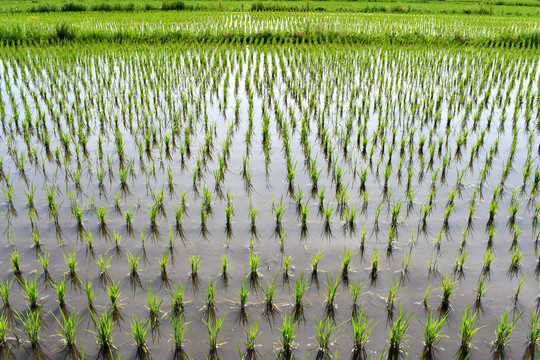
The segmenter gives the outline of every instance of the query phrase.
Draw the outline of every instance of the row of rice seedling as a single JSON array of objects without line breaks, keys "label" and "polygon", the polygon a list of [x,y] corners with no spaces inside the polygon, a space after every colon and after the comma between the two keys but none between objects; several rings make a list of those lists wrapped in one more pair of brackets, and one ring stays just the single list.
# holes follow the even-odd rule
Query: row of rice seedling
[{"label": "row of rice seedling", "polygon": [[513,17],[499,16],[424,15],[401,15],[345,13],[332,13],[324,14],[313,12],[298,13],[278,12],[210,12],[134,12],[125,17],[125,13],[104,13],[97,16],[83,13],[39,14],[39,22],[23,14],[1,14],[0,41],[5,44],[16,44],[21,42],[40,43],[76,42],[151,43],[176,42],[233,42],[237,43],[280,42],[314,42],[321,43],[429,45],[469,45],[482,47],[501,46],[538,47],[538,17],[522,17],[518,23]]},{"label": "row of rice seedling", "polygon": [[[39,348],[44,340],[41,334],[46,331],[44,324],[48,316],[54,318],[58,327],[57,334],[61,340],[59,348],[71,355],[81,356],[77,342],[77,331],[84,319],[78,312],[71,312],[57,299],[61,317],[43,311],[44,302],[38,306],[30,306],[24,311],[13,310],[9,302],[9,289],[12,285],[9,281],[2,284],[2,299],[5,312],[1,319],[3,352],[9,354],[14,345],[9,335],[20,333],[22,339],[34,350]],[[338,324],[334,316],[335,306],[333,302],[339,283],[328,276],[325,305],[327,317],[320,321],[314,318],[314,338],[318,346],[317,356],[331,355],[332,340],[340,333],[344,333],[350,337],[353,345],[352,352],[355,357],[365,356],[367,343],[375,326],[364,311],[364,307],[354,310],[349,320]],[[148,315],[139,321],[134,314],[131,323],[131,337],[138,356],[148,354],[147,332],[168,322],[172,325],[171,339],[174,344],[172,352],[186,356],[183,346],[190,323],[183,320],[183,288],[179,285],[170,293],[170,304],[173,308],[180,301],[180,312],[163,313],[160,309],[163,300],[159,301],[148,288]],[[114,334],[119,332],[121,306],[114,294],[118,285],[113,281],[108,289],[111,303],[100,316],[94,308],[92,286],[87,281],[86,288],[89,304],[89,315],[95,328],[85,330],[92,333],[101,352],[105,355],[115,353]],[[278,356],[291,357],[297,328],[305,321],[302,308],[308,306],[300,299],[306,286],[299,277],[297,283],[294,308],[281,317],[283,322],[278,335]],[[400,306],[397,313],[388,325],[388,347],[391,357],[400,354],[404,343],[411,340],[407,333],[413,313]],[[206,289],[206,300],[207,318],[202,320],[208,331],[208,346],[210,357],[218,357],[218,347],[224,342],[218,336],[226,314],[217,317],[210,309],[214,307],[215,284],[211,280]],[[431,308],[427,313],[424,328],[424,355],[432,357],[443,336],[442,329],[449,315],[449,310],[437,316]],[[459,331],[460,343],[458,353],[460,357],[465,357],[470,353],[475,333],[483,327],[478,324],[480,313],[472,312],[468,307],[463,311]],[[498,320],[492,345],[493,351],[504,354],[514,328],[524,312],[517,313],[510,321],[508,308]],[[244,353],[238,345],[240,357],[253,355],[260,335],[257,318],[251,319],[246,315],[243,328],[246,338]],[[537,311],[531,310],[525,351],[534,353],[538,344],[538,328]],[[281,312],[272,302],[272,293],[275,279],[268,283],[268,289],[264,290],[263,312]],[[454,285],[451,278],[445,277],[442,281],[442,305],[448,304]],[[239,298],[232,311],[245,310],[242,293],[246,291],[244,281]],[[36,278],[34,281],[21,283],[28,295],[36,285]],[[364,284],[358,284],[350,285],[351,296],[355,297]],[[53,287],[59,292],[60,281]]]},{"label": "row of rice seedling", "polygon": [[[380,357],[405,352],[412,356],[433,356],[436,350],[483,356],[492,351],[510,356],[537,350],[536,312],[538,287],[538,152],[538,58],[535,50],[488,49],[356,48],[310,44],[294,47],[276,44],[203,46],[187,42],[158,48],[142,45],[107,47],[100,44],[42,48],[10,47],[0,54],[0,111],[1,129],[0,186],[3,191],[2,216],[5,244],[1,291],[8,333],[26,339],[34,350],[59,329],[64,345],[87,355],[105,353],[167,356],[170,351],[194,357],[304,356],[310,353]],[[528,343],[527,349],[506,347],[510,339]],[[172,347],[162,347],[159,334],[170,335]],[[8,341],[5,350],[18,355],[21,350]],[[197,347],[204,334],[208,347]],[[481,340],[471,349],[474,334]]]}]

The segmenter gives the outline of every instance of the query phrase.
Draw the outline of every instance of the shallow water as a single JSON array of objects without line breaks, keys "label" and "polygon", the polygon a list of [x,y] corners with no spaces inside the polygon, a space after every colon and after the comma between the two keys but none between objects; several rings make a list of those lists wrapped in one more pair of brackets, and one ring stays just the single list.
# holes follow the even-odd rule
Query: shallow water
[{"label": "shallow water", "polygon": [[[243,352],[245,339],[236,303],[243,277],[249,274],[250,248],[261,254],[259,283],[264,289],[276,276],[278,310],[271,317],[263,313],[263,290],[251,287],[247,311],[250,319],[259,318],[258,358],[278,356],[282,317],[293,309],[293,283],[303,274],[308,283],[304,314],[297,326],[294,357],[317,357],[314,320],[324,320],[326,281],[342,274],[340,257],[344,248],[352,251],[350,278],[366,284],[358,301],[375,325],[366,348],[368,358],[388,349],[389,313],[385,300],[392,281],[402,281],[394,311],[401,305],[411,316],[402,355],[417,359],[423,351],[423,327],[431,307],[436,311],[441,303],[441,278],[450,273],[458,283],[450,302],[450,311],[434,356],[439,359],[454,359],[459,348],[461,313],[475,302],[477,281],[483,272],[483,257],[489,241],[486,226],[493,189],[501,183],[502,168],[509,157],[515,118],[516,150],[493,224],[495,257],[486,278],[490,286],[481,302],[479,327],[470,358],[491,357],[497,319],[509,308],[512,316],[525,311],[511,335],[512,345],[504,352],[509,359],[524,355],[530,308],[536,309],[538,288],[534,211],[538,198],[531,190],[538,161],[538,59],[535,53],[504,51],[351,48],[331,47],[200,47],[175,45],[170,47],[76,47],[70,56],[61,48],[10,49],[1,55],[0,91],[4,112],[0,152],[4,154],[2,188],[13,187],[13,204],[3,202],[0,223],[3,231],[0,269],[3,281],[14,277],[9,259],[15,245],[21,255],[22,278],[31,279],[37,273],[45,318],[41,334],[41,349],[48,358],[64,358],[53,315],[60,316],[54,289],[45,279],[37,254],[46,250],[50,253],[50,274],[53,280],[67,272],[65,257],[77,250],[77,274],[82,284],[70,282],[66,296],[67,310],[86,316],[78,330],[77,346],[90,358],[98,356],[84,288],[85,279],[94,284],[95,310],[99,315],[110,308],[106,284],[115,279],[121,281],[121,300],[113,341],[122,358],[137,356],[128,325],[134,314],[138,319],[148,317],[146,291],[152,283],[152,293],[162,300],[163,317],[147,337],[152,358],[173,357],[168,289],[181,282],[185,288],[186,354],[197,359],[209,354],[204,318],[205,288],[211,279],[217,284],[216,316],[225,315],[218,357],[225,359],[238,356],[237,345]],[[339,359],[351,355],[350,323],[352,302],[347,284],[340,280],[334,322],[340,324],[329,350]],[[287,123],[292,166],[296,165],[293,192],[302,191],[309,210],[307,229],[303,231],[287,178],[287,165],[281,129]],[[325,206],[335,208],[326,227],[316,191],[313,195],[305,148],[301,143],[303,119],[312,156],[320,173],[318,189],[326,188]],[[513,229],[507,225],[513,188],[520,206],[514,223],[522,229],[516,244],[524,256],[516,272],[509,271]],[[343,170],[342,187],[347,187],[346,207],[358,209],[354,232],[349,229],[338,210],[335,174],[337,166]],[[25,191],[35,189],[36,228],[43,243],[39,250],[32,247]],[[134,163],[125,187],[121,186],[115,131],[122,133],[125,164]],[[436,173],[432,212],[421,222],[422,207],[428,203],[433,174],[442,166],[445,154],[450,158],[445,178]],[[228,130],[231,135],[224,179],[217,191],[214,179]],[[392,204],[403,201],[392,250],[387,252]],[[212,194],[211,214],[201,232],[201,197],[205,186]],[[151,227],[148,211],[162,187],[165,201],[155,227]],[[126,252],[141,253],[138,284],[130,278]],[[168,248],[169,228],[175,240],[164,281],[157,261]],[[13,312],[26,309],[22,287],[14,283],[10,294]],[[50,213],[44,189],[55,186],[55,202],[60,205],[58,227]],[[79,229],[70,209],[70,193],[81,207],[85,203],[84,230]],[[449,192],[455,185],[458,192],[446,231],[441,229]],[[175,211],[185,190],[188,205],[181,231],[176,231]],[[463,248],[468,253],[462,272],[455,270],[455,260],[466,228],[470,228]],[[95,260],[105,252],[112,257],[107,273],[111,280],[101,278]],[[233,195],[234,214],[229,232],[225,226],[226,191]],[[485,159],[496,140],[499,146],[485,180],[480,177]],[[269,163],[266,167],[262,141],[264,117],[269,120]],[[334,158],[324,155],[324,141],[316,122],[323,118]],[[249,126],[249,94],[252,93],[253,129],[251,148],[246,152],[245,134]],[[323,251],[317,281],[311,276],[311,252]],[[276,231],[272,197],[277,207],[281,198],[285,209],[280,231]],[[250,188],[242,177],[242,156],[248,156],[253,175]],[[197,282],[191,280],[189,255],[202,257]],[[374,249],[380,250],[381,263],[376,280],[369,277]],[[182,164],[181,151],[188,126],[192,124],[190,152]],[[27,342],[8,349],[19,359],[32,352]],[[108,206],[107,226],[100,226],[94,207]],[[179,127],[168,155],[164,144],[176,119]],[[194,182],[191,177],[199,159],[207,158],[201,178]],[[367,168],[367,204],[360,191],[360,172]],[[456,153],[456,142],[464,128],[469,131],[459,159]],[[225,283],[217,254],[227,254],[229,266]],[[156,134],[148,152],[137,147],[152,130]],[[283,276],[282,256],[292,256],[289,280]],[[408,168],[413,168],[410,189],[417,192],[409,202],[406,189]],[[259,209],[255,234],[250,223],[250,205]],[[70,139],[68,157],[60,140],[59,127]],[[469,204],[473,194],[478,206],[468,227]],[[402,273],[402,258],[413,249],[408,272]],[[96,173],[101,164],[106,171],[103,186],[99,187]],[[522,275],[526,277],[517,302],[512,297]],[[130,207],[133,212],[133,225],[129,230],[123,217]],[[483,143],[471,160],[470,152],[484,130]],[[430,257],[441,256],[437,271],[429,271]],[[16,320],[11,329],[23,342],[26,338]],[[523,186],[523,170],[529,158],[532,172]],[[383,174],[388,163],[393,169],[385,190]],[[94,243],[90,251],[82,234],[91,231]],[[50,155],[44,145],[45,126],[51,137]],[[207,129],[212,129],[212,145],[204,152]],[[88,136],[87,153],[83,152],[79,134]],[[406,139],[400,176],[400,139]],[[433,290],[425,307],[422,300],[429,284]],[[98,135],[103,141],[103,159],[98,156]],[[114,245],[114,231],[122,237],[119,249]],[[28,122],[29,144],[27,148],[23,123]],[[75,185],[73,173],[80,169],[80,186]],[[171,189],[168,184],[167,168],[174,172]],[[351,134],[346,154],[343,148],[347,131]],[[389,161],[393,128],[395,132],[394,151]],[[24,173],[16,164],[24,153]],[[365,157],[362,153],[362,138],[368,138]],[[366,228],[366,241],[361,248],[361,233]],[[423,159],[418,147],[424,136]],[[436,149],[430,164],[430,144]],[[143,249],[140,233],[144,231],[146,241]],[[433,244],[440,235],[440,250]],[[376,207],[382,208],[376,223]],[[240,101],[236,118],[235,99]],[[381,153],[383,132],[386,143]],[[478,110],[484,98],[486,107]]]}]

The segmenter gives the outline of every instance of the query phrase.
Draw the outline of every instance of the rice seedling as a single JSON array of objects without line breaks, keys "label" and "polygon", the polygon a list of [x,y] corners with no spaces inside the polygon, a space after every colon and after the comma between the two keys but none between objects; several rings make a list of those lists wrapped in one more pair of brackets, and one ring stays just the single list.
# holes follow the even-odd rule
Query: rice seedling
[{"label": "rice seedling", "polygon": [[28,308],[28,309],[24,314],[16,313],[16,316],[20,323],[23,328],[19,330],[24,333],[26,337],[32,348],[38,348],[41,338],[39,335],[42,327],[42,317],[41,315],[43,304],[33,309]]},{"label": "rice seedling", "polygon": [[107,288],[107,294],[109,298],[111,306],[111,310],[118,310],[119,306],[119,300],[121,295],[120,286],[120,281],[117,281],[113,280],[109,285]]},{"label": "rice seedling", "polygon": [[463,249],[457,256],[455,260],[455,263],[454,268],[456,272],[463,272],[463,267],[465,262],[469,255],[468,254],[467,250]]},{"label": "rice seedling", "polygon": [[350,265],[352,253],[350,249],[348,249],[344,248],[341,253],[340,257],[341,261],[341,275],[343,278],[347,278],[349,269],[350,269]]},{"label": "rice seedling", "polygon": [[5,349],[8,343],[8,334],[10,331],[10,326],[8,322],[8,320],[4,314],[3,313],[0,317],[0,348],[1,348]]},{"label": "rice seedling", "polygon": [[501,315],[500,322],[496,317],[497,326],[495,332],[495,339],[492,344],[495,351],[501,353],[508,344],[510,340],[511,333],[514,328],[516,323],[522,316],[523,312],[519,313],[511,322],[508,317],[508,309],[506,309],[505,314]]},{"label": "rice seedling", "polygon": [[10,306],[9,295],[11,290],[12,282],[13,284],[13,279],[9,280],[9,279],[4,280],[6,281],[0,281],[0,297],[2,301],[4,309],[5,308],[9,308]]},{"label": "rice seedling", "polygon": [[86,279],[85,284],[85,291],[87,298],[88,304],[88,308],[91,309],[93,308],[93,304],[95,293],[94,295],[93,287],[92,283],[87,280],[89,279]]},{"label": "rice seedling", "polygon": [[258,267],[259,269],[259,263],[262,255],[260,253],[256,252],[252,249],[250,252],[249,257],[250,277],[255,278],[259,276]]},{"label": "rice seedling", "polygon": [[423,305],[426,309],[428,306],[428,300],[430,295],[433,291],[432,287],[431,286],[431,282],[426,289],[426,290],[423,297]]},{"label": "rice seedling", "polygon": [[483,268],[483,272],[486,273],[490,271],[491,267],[491,265],[495,256],[495,251],[488,249],[484,254]]},{"label": "rice seedling", "polygon": [[470,350],[472,345],[472,341],[474,336],[482,327],[476,327],[479,320],[479,313],[470,310],[468,305],[466,309],[462,314],[461,322],[460,327],[460,336],[461,340],[460,347],[460,352],[461,356],[466,356]]},{"label": "rice seedling", "polygon": [[318,346],[318,356],[331,355],[330,350],[330,346],[334,337],[335,337],[335,332],[341,324],[337,325],[333,321],[331,322],[328,318],[324,320],[318,321],[314,318],[316,334],[315,340]]},{"label": "rice seedling", "polygon": [[168,290],[169,294],[171,309],[172,307],[172,312],[175,317],[179,316],[183,311],[184,307],[184,288],[182,284],[178,283],[174,288],[173,290]]},{"label": "rice seedling", "polygon": [[20,259],[20,254],[17,248],[15,247],[13,247],[11,257],[11,262],[13,269],[14,274],[16,275],[20,275],[21,274]]},{"label": "rice seedling", "polygon": [[307,281],[304,281],[304,275],[302,272],[301,276],[296,278],[294,287],[290,285],[291,289],[294,291],[293,296],[295,300],[295,312],[299,314],[300,315],[304,306],[304,295],[306,291],[307,287]]},{"label": "rice seedling", "polygon": [[408,272],[408,271],[413,254],[414,254],[412,246],[408,249],[410,250],[407,252],[404,251],[402,257],[402,265],[401,270],[402,274],[406,275]]},{"label": "rice seedling", "polygon": [[66,304],[65,301],[66,284],[66,280],[64,276],[61,280],[57,273],[57,280],[55,285],[54,286],[57,296],[57,298],[58,304],[60,308],[64,308]]},{"label": "rice seedling", "polygon": [[91,251],[93,251],[93,235],[91,232],[85,231],[83,234],[83,236],[87,244],[88,249]]},{"label": "rice seedling", "polygon": [[518,247],[513,247],[510,251],[511,262],[509,270],[511,272],[517,272],[520,268],[522,264],[523,254]]},{"label": "rice seedling", "polygon": [[509,217],[508,222],[511,226],[512,225],[515,223],[516,216],[521,204],[517,201],[513,201],[510,206],[509,213],[510,214]]},{"label": "rice seedling", "polygon": [[237,292],[239,298],[238,305],[241,311],[244,311],[247,304],[247,300],[249,292],[247,286],[246,278],[242,278],[242,285],[241,287]]},{"label": "rice seedling", "polygon": [[246,338],[245,342],[246,352],[246,358],[251,357],[255,357],[255,353],[256,341],[261,334],[258,327],[258,323],[259,319],[257,318],[250,322],[247,327],[244,328],[244,334]]},{"label": "rice seedling", "polygon": [[425,354],[429,353],[430,355],[433,351],[435,346],[439,344],[443,336],[440,332],[446,320],[447,315],[438,318],[433,315],[433,309],[431,309],[428,317],[424,325],[424,342],[425,346],[424,351]]},{"label": "rice seedling", "polygon": [[386,304],[388,309],[392,309],[394,306],[397,299],[397,294],[401,291],[405,289],[406,288],[399,288],[400,283],[397,280],[394,285],[394,280],[392,277],[390,280],[390,285],[389,292],[386,298],[385,297]]},{"label": "rice seedling", "polygon": [[518,282],[518,285],[516,289],[513,294],[513,299],[516,303],[518,301],[520,293],[524,286],[525,286],[533,280],[526,282],[525,281],[526,276],[524,274]]},{"label": "rice seedling", "polygon": [[486,283],[486,279],[485,275],[481,275],[478,280],[477,282],[476,295],[476,302],[479,303],[485,295],[487,291],[491,286],[490,285]]},{"label": "rice seedling", "polygon": [[158,223],[157,224],[157,219],[159,212],[159,207],[156,203],[155,205],[149,207],[149,208],[147,211],[149,215],[149,219],[150,227],[151,229],[155,229],[157,227]]},{"label": "rice seedling", "polygon": [[140,354],[144,354],[149,352],[146,339],[147,335],[150,325],[149,319],[144,319],[138,320],[133,314],[132,320],[130,324],[131,330],[130,336],[134,341],[137,348],[137,352]]},{"label": "rice seedling", "polygon": [[140,255],[138,252],[136,256],[133,256],[128,250],[127,253],[128,264],[130,272],[129,271],[130,276],[134,277],[138,275],[138,267]]},{"label": "rice seedling", "polygon": [[26,300],[28,304],[29,309],[34,310],[38,308],[37,302],[39,298],[37,284],[37,273],[33,280],[29,280],[25,279],[20,280],[20,284],[22,285],[24,291],[23,295]]},{"label": "rice seedling", "polygon": [[258,207],[250,207],[250,214],[251,226],[254,227],[255,225],[257,216],[259,213]]},{"label": "rice seedling", "polygon": [[174,343],[175,347],[175,353],[180,354],[182,350],[185,341],[185,337],[188,327],[189,323],[184,323],[181,316],[179,314],[173,313],[172,319],[172,328],[173,332],[170,336]]},{"label": "rice seedling", "polygon": [[292,356],[293,344],[296,337],[295,329],[296,325],[293,318],[289,312],[286,316],[282,316],[283,321],[282,326],[280,329],[281,337],[279,340],[280,352],[280,357],[284,359],[290,359]]},{"label": "rice seedling", "polygon": [[206,299],[205,304],[205,308],[207,312],[209,315],[215,312],[216,307],[215,304],[216,292],[217,292],[215,283],[212,279],[208,284],[205,289]]},{"label": "rice seedling", "polygon": [[334,304],[337,293],[338,287],[339,277],[336,277],[335,282],[332,278],[331,274],[327,271],[326,289],[325,294],[326,310],[327,314],[333,314],[335,310],[335,304]]},{"label": "rice seedling", "polygon": [[373,320],[369,318],[367,314],[364,314],[364,307],[356,316],[351,317],[351,324],[352,334],[349,335],[353,342],[353,354],[359,355],[362,354],[368,341],[375,324],[372,324]]},{"label": "rice seedling", "polygon": [[90,312],[91,319],[94,325],[95,331],[89,330],[94,336],[102,354],[107,354],[112,355],[112,351],[116,348],[113,344],[113,332],[112,311],[108,311],[103,313],[99,318],[94,312]]},{"label": "rice seedling", "polygon": [[149,316],[152,324],[152,327],[155,327],[159,322],[159,318],[161,314],[161,306],[163,302],[163,300],[158,300],[158,299],[157,295],[152,295],[152,290],[151,283],[150,283],[147,290],[147,308],[149,312]]},{"label": "rice seedling", "polygon": [[76,249],[74,249],[73,254],[68,253],[64,255],[64,260],[69,271],[69,273],[72,278],[76,278],[76,269],[78,262],[77,264],[76,255]]},{"label": "rice seedling", "polygon": [[108,220],[107,221],[108,212],[110,211],[108,211],[106,206],[104,207],[100,205],[98,205],[96,210],[96,214],[99,225],[103,228],[107,226]]},{"label": "rice seedling", "polygon": [[292,258],[289,254],[289,256],[283,256],[282,259],[282,263],[283,273],[284,279],[288,279],[289,275],[290,264],[292,259]]},{"label": "rice seedling", "polygon": [[83,204],[81,208],[77,202],[78,201],[73,201],[72,206],[72,212],[73,216],[75,219],[78,227],[80,228],[84,228],[83,219],[84,213],[84,209],[85,205]]},{"label": "rice seedling", "polygon": [[100,256],[96,259],[94,261],[99,270],[100,276],[107,276],[107,269],[109,268],[112,257],[107,255],[108,251],[108,249],[104,254],[98,255]]},{"label": "rice seedling", "polygon": [[198,271],[200,264],[201,257],[199,256],[195,253],[195,254],[190,256],[189,261],[190,259],[190,264],[191,272],[190,274],[192,278],[196,278],[198,275]]},{"label": "rice seedling", "polygon": [[318,266],[320,261],[323,256],[322,251],[322,249],[321,249],[314,255],[312,250],[311,252],[311,269],[313,273],[317,273],[318,269]]},{"label": "rice seedling", "polygon": [[161,278],[163,279],[167,279],[167,266],[169,255],[169,251],[167,248],[163,253],[162,257],[158,259],[157,259],[161,273]]},{"label": "rice seedling", "polygon": [[529,324],[527,334],[527,344],[526,344],[529,349],[531,354],[534,354],[540,338],[540,322],[538,318],[538,313],[529,307],[530,317]]},{"label": "rice seedling", "polygon": [[131,204],[129,208],[124,214],[126,225],[127,227],[131,227],[132,225],[133,218],[133,214],[131,206]]},{"label": "rice seedling", "polygon": [[450,302],[450,298],[451,296],[454,292],[457,286],[457,282],[453,282],[453,276],[449,275],[447,275],[442,277],[441,281],[442,299],[442,304],[445,308]]},{"label": "rice seedling", "polygon": [[226,314],[224,314],[218,319],[210,319],[208,322],[203,320],[204,324],[205,323],[208,334],[210,350],[211,354],[215,354],[216,351],[221,344],[222,343],[220,339],[218,339],[218,335],[224,320]]},{"label": "rice seedling", "polygon": [[77,330],[84,318],[79,315],[79,313],[74,312],[68,315],[67,315],[62,311],[60,311],[61,316],[61,320],[53,314],[53,316],[57,322],[59,327],[56,334],[60,337],[62,345],[63,346],[68,349],[73,349],[76,345],[76,338]]},{"label": "rice seedling", "polygon": [[379,266],[379,250],[374,248],[371,266],[370,271],[370,275],[372,279],[375,279],[377,277]]},{"label": "rice seedling", "polygon": [[120,250],[121,245],[121,241],[122,237],[121,236],[118,232],[114,231],[113,234],[115,247],[117,252],[121,251]]},{"label": "rice seedling", "polygon": [[307,220],[309,213],[308,207],[308,203],[307,201],[301,205],[301,225],[304,230],[307,226]]},{"label": "rice seedling", "polygon": [[221,276],[225,276],[227,275],[228,263],[228,259],[226,254],[224,253],[220,254],[216,254],[220,260],[221,264]]},{"label": "rice seedling", "polygon": [[40,237],[40,233],[35,231],[36,230],[31,230],[32,244],[33,247],[38,250],[41,248],[42,243]]},{"label": "rice seedling", "polygon": [[389,351],[392,353],[400,353],[402,345],[406,342],[405,337],[406,333],[409,328],[409,321],[414,313],[414,311],[407,316],[408,309],[403,310],[400,304],[399,310],[397,316],[392,325],[389,332]]},{"label": "rice seedling", "polygon": [[272,281],[272,282],[268,281],[267,283],[267,287],[262,289],[265,298],[264,299],[264,314],[271,314],[277,310],[278,310],[278,308],[274,301],[275,296],[277,292],[276,284],[277,274],[276,275]]},{"label": "rice seedling", "polygon": [[272,200],[272,208],[275,216],[276,228],[280,228],[282,223],[282,219],[285,212],[285,209],[283,205],[283,199],[279,199],[281,200],[277,206],[273,198]]}]

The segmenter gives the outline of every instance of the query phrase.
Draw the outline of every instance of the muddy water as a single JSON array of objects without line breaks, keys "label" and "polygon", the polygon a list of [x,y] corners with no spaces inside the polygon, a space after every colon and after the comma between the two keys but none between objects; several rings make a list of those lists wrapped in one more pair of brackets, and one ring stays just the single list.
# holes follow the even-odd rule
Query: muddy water
[{"label": "muddy water", "polygon": [[[459,348],[461,313],[475,304],[477,281],[483,273],[484,252],[488,246],[487,222],[493,189],[499,185],[516,130],[516,150],[493,223],[495,231],[491,247],[496,254],[485,280],[490,286],[477,309],[480,318],[470,358],[490,357],[498,318],[509,308],[511,318],[524,311],[511,335],[512,345],[504,350],[509,359],[524,355],[530,308],[536,309],[538,288],[534,217],[537,198],[531,191],[538,162],[538,80],[536,55],[499,51],[292,47],[185,47],[165,49],[149,47],[78,48],[68,57],[61,48],[8,50],[1,58],[0,89],[4,115],[0,151],[4,155],[2,189],[13,188],[13,203],[3,202],[1,272],[3,281],[14,278],[10,257],[15,246],[21,254],[22,280],[38,276],[40,302],[44,302],[40,352],[31,349],[15,317],[9,335],[20,339],[21,344],[12,341],[7,351],[19,359],[30,355],[64,358],[55,318],[60,314],[53,285],[57,276],[69,278],[65,310],[85,316],[77,332],[77,347],[92,359],[98,356],[84,286],[86,280],[94,285],[94,311],[99,315],[111,308],[106,289],[114,279],[120,281],[121,298],[112,341],[123,359],[138,356],[129,330],[132,317],[148,318],[147,289],[162,300],[160,323],[148,332],[150,358],[172,358],[169,292],[179,283],[185,287],[186,354],[195,359],[210,355],[205,324],[205,290],[211,280],[217,285],[216,316],[224,315],[218,358],[233,358],[245,348],[244,322],[236,304],[243,278],[250,274],[249,257],[251,249],[261,254],[259,285],[250,287],[247,311],[249,321],[259,318],[258,358],[277,357],[283,316],[293,309],[295,280],[302,277],[308,284],[303,317],[297,323],[294,356],[316,358],[318,348],[314,323],[326,318],[326,282],[340,275],[342,250],[352,251],[349,285],[355,278],[364,285],[358,301],[374,324],[365,356],[377,358],[388,346],[388,333],[400,305],[411,315],[401,354],[416,359],[423,353],[424,325],[431,308],[436,314],[441,304],[441,278],[450,274],[456,282],[441,340],[432,356],[439,359],[454,359]],[[338,359],[351,356],[350,323],[353,305],[347,281],[341,279],[335,302],[335,323],[339,325],[329,349]],[[287,177],[287,165],[280,124],[287,123],[292,164],[296,164],[293,192],[302,191],[309,210],[307,228],[303,230]],[[325,206],[334,206],[329,228],[325,223],[301,141],[302,120],[308,125],[307,140],[320,173],[318,189],[326,188]],[[335,178],[336,166],[343,170],[342,188],[347,186],[346,207],[358,209],[353,232],[339,213]],[[524,256],[516,272],[509,271],[514,230],[508,223],[512,197],[521,204],[514,223],[522,229],[516,244]],[[34,186],[35,226],[43,243],[39,249],[32,247],[26,192]],[[126,186],[120,186],[120,161],[115,144],[115,131],[122,133],[125,164],[134,161]],[[6,314],[26,310],[23,287],[14,281]],[[231,139],[223,183],[216,189],[214,178],[228,131]],[[420,219],[430,196],[433,174],[442,166],[445,154],[450,159],[445,178],[438,173],[433,184],[435,191],[432,209],[425,222]],[[275,313],[265,314],[263,290],[276,278]],[[213,195],[205,232],[201,230],[201,197],[205,186]],[[388,251],[392,204],[403,201],[392,249]],[[148,211],[161,188],[164,194],[163,210],[152,228]],[[70,208],[70,194],[81,206],[85,203],[84,230],[78,227]],[[456,186],[455,208],[445,230],[441,230],[449,191]],[[55,200],[59,207],[58,226],[51,215],[44,189],[55,186]],[[158,260],[169,247],[169,228],[175,242],[168,259],[167,280],[161,276]],[[130,278],[127,255],[141,253],[138,282]],[[184,190],[188,204],[180,230],[176,228],[175,213]],[[385,300],[392,284],[400,281],[393,318]],[[233,195],[234,214],[229,231],[225,225],[226,191]],[[334,156],[325,156],[324,142],[316,124],[323,119]],[[104,253],[112,257],[106,276],[101,276],[95,261]],[[51,282],[46,280],[37,255],[49,252]],[[253,175],[250,188],[242,176],[242,157],[248,156]],[[485,180],[481,175],[486,156],[497,141],[498,147]],[[76,281],[67,274],[66,256],[77,253]],[[280,228],[277,232],[272,199],[286,208]],[[264,118],[269,118],[268,167],[262,141]],[[311,253],[323,253],[317,278],[311,275]],[[202,257],[196,282],[190,275],[190,255]],[[369,277],[374,250],[381,251],[377,279]],[[168,155],[164,145],[177,117],[179,127]],[[247,153],[245,135],[249,127],[250,96],[252,100],[252,143]],[[100,226],[95,209],[107,205],[107,226]],[[367,203],[360,190],[360,173],[367,168]],[[454,268],[461,246],[468,254],[461,272]],[[200,179],[192,181],[198,158],[207,160]],[[192,128],[190,154],[181,155],[190,123]],[[225,280],[217,254],[227,254],[229,267]],[[138,151],[147,134],[154,132],[149,151]],[[288,279],[282,270],[283,256],[292,256]],[[412,169],[410,189],[416,192],[409,202],[406,189],[408,169]],[[250,206],[258,207],[255,232],[250,222]],[[59,127],[70,139],[68,155],[60,139]],[[457,139],[466,132],[466,143],[461,146],[461,158],[456,151]],[[476,199],[476,212],[468,225],[470,199]],[[402,258],[411,251],[412,255],[407,272],[403,273]],[[126,227],[124,215],[131,208],[134,217],[131,228]],[[45,127],[51,136],[49,156],[43,140]],[[484,140],[470,162],[470,151],[482,135]],[[532,171],[523,186],[523,171],[529,159]],[[98,185],[97,172],[101,165],[105,170],[103,186]],[[393,169],[385,190],[384,171],[389,163]],[[83,151],[79,133],[88,136],[87,153]],[[524,285],[516,302],[513,295],[524,275]],[[214,141],[206,153],[204,144],[207,132]],[[399,177],[401,138],[406,143]],[[439,256],[438,268],[429,272],[430,261]],[[94,234],[90,250],[82,233]],[[348,130],[351,135],[346,154],[342,147]],[[98,136],[103,140],[103,157],[98,156]],[[114,231],[122,237],[119,248],[114,245]],[[25,144],[25,122],[32,124],[27,131],[30,147]],[[362,154],[362,138],[368,138],[366,156]],[[174,173],[171,188],[168,183],[167,167]],[[394,151],[389,159],[393,128],[395,132]],[[429,285],[433,291],[424,305],[424,294]],[[16,162],[24,154],[24,173]],[[76,186],[74,172],[80,171],[80,184]],[[430,145],[436,149],[430,165]],[[362,248],[361,235],[365,227],[366,239]],[[235,99],[241,102],[235,116]]]}]

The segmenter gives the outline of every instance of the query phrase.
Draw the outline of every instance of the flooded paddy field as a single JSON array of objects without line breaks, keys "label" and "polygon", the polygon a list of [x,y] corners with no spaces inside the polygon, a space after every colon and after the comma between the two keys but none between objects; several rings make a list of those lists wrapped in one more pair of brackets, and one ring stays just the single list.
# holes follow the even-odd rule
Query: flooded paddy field
[{"label": "flooded paddy field", "polygon": [[3,301],[0,335],[4,337],[2,355],[7,358],[203,358],[383,358],[534,358],[540,325],[537,315],[539,284],[538,230],[540,167],[538,61],[536,50],[407,47],[385,48],[332,45],[202,45],[190,44],[110,46],[73,44],[62,47],[11,47],[0,53],[0,174],[1,202],[0,295]]}]

